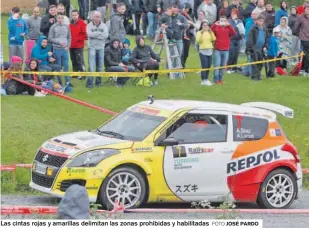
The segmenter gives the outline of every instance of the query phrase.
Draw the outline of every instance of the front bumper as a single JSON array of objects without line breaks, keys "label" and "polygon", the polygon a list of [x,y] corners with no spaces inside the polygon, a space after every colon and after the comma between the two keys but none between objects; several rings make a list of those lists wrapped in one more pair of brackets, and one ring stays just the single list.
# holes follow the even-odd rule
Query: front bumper
[{"label": "front bumper", "polygon": [[[32,188],[41,192],[49,194],[58,198],[63,198],[65,194],[65,192],[61,193],[55,192],[51,190],[53,189],[43,187],[36,184],[31,181],[29,185]],[[91,202],[96,202],[97,200],[97,196],[89,196],[90,203]]]}]

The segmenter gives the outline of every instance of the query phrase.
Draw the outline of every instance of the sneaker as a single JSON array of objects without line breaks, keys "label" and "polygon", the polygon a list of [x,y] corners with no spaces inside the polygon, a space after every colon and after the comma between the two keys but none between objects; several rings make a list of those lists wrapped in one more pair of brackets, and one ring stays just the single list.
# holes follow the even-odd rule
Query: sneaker
[{"label": "sneaker", "polygon": [[154,84],[151,80],[150,82],[150,86],[153,86]]},{"label": "sneaker", "polygon": [[155,81],[154,79],[154,85],[157,86],[159,85],[158,82],[157,78]]},{"label": "sneaker", "polygon": [[204,85],[208,86],[212,86],[212,84],[209,80],[205,80],[204,83]]},{"label": "sneaker", "polygon": [[230,74],[235,73],[235,71],[233,70],[227,70],[227,73]]},{"label": "sneaker", "polygon": [[122,88],[123,86],[117,83],[114,85],[119,88]]},{"label": "sneaker", "polygon": [[205,85],[205,80],[202,80],[201,83],[202,86]]},{"label": "sneaker", "polygon": [[34,95],[36,97],[45,97],[46,95],[38,91],[36,91]]}]

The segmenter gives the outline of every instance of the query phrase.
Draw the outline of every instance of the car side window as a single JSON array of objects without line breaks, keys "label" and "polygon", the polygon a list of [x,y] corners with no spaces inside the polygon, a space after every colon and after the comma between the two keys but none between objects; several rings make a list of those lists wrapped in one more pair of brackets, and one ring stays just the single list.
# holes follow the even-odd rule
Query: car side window
[{"label": "car side window", "polygon": [[228,120],[227,115],[200,114],[187,114],[180,119],[174,124],[169,128],[167,130],[166,134],[167,138],[174,138],[178,140],[180,144],[201,143],[226,142],[227,138],[227,124]]},{"label": "car side window", "polygon": [[233,135],[234,141],[247,141],[258,140],[262,139],[265,135],[267,131],[268,127],[268,120],[260,118],[255,117],[239,116],[233,115]]}]

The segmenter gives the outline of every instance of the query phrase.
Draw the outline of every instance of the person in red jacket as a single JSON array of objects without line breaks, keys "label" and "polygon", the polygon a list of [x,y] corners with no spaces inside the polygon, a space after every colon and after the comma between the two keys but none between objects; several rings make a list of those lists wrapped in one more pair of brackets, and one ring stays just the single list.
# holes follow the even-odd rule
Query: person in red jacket
[{"label": "person in red jacket", "polygon": [[[226,65],[229,57],[230,42],[231,38],[237,34],[235,30],[232,25],[229,24],[227,19],[226,16],[222,15],[219,20],[213,24],[212,23],[211,29],[213,32],[216,38],[214,45],[214,67],[221,67]],[[218,69],[214,70],[214,83],[218,84],[222,84],[223,82],[223,78],[224,68],[220,68],[222,69]]]},{"label": "person in red jacket", "polygon": [[[70,24],[70,30],[72,39],[70,49],[70,55],[72,64],[72,68],[74,72],[85,72],[84,53],[85,40],[87,39],[87,34],[86,29],[87,25],[86,24],[83,20],[79,18],[79,11],[77,10],[72,10],[71,17],[72,15],[72,20]],[[77,77],[81,79],[86,77]]]}]

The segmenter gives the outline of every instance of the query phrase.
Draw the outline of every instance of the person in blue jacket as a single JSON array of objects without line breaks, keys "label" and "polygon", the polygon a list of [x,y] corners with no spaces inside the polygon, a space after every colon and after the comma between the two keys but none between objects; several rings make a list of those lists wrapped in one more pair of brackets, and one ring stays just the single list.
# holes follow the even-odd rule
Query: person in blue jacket
[{"label": "person in blue jacket", "polygon": [[280,5],[280,9],[276,11],[275,18],[275,26],[279,25],[280,23],[280,19],[283,17],[288,17],[288,11],[287,13],[288,6],[286,1],[281,1]]},{"label": "person in blue jacket", "polygon": [[[279,28],[277,27],[273,29],[273,34],[269,39],[268,43],[267,58],[268,59],[270,60],[275,58],[278,56],[279,48],[279,41],[281,34],[281,32]],[[275,73],[276,63],[275,61],[273,62],[269,62],[268,64],[268,68],[267,77],[275,77]]]},{"label": "person in blue jacket", "polygon": [[8,20],[7,24],[9,32],[8,38],[9,40],[9,57],[11,60],[12,56],[18,56],[24,59],[24,49],[23,47],[24,39],[28,31],[28,27],[26,22],[24,19],[20,18],[20,10],[17,6],[12,9],[12,15]]},{"label": "person in blue jacket", "polygon": [[[36,44],[32,50],[31,55],[31,59],[35,59],[39,61],[39,70],[42,71],[51,72],[53,71],[58,72],[61,70],[61,66],[56,64],[55,63],[56,59],[53,56],[52,47],[49,43],[48,45],[48,40],[46,36],[40,36]],[[51,79],[55,77],[45,75],[44,77],[44,81]],[[57,76],[59,82],[60,76]]]}]

